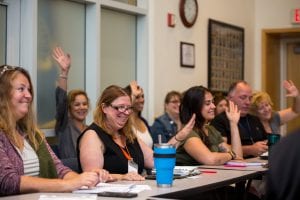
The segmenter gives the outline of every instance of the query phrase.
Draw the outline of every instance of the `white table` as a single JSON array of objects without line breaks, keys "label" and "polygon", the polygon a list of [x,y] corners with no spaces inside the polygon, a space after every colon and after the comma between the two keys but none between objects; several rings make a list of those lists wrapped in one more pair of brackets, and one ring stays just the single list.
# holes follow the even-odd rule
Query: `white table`
[{"label": "white table", "polygon": [[[269,169],[262,166],[254,166],[238,167],[234,167],[222,165],[216,165],[218,166],[212,165],[200,165],[199,168],[206,169],[216,169],[229,170],[233,170],[250,171],[256,171],[265,172]],[[256,158],[245,159],[245,162],[259,162],[265,164],[269,163],[268,162],[268,160],[263,160],[258,157],[254,157]]]},{"label": "white table", "polygon": [[[147,190],[139,193],[135,199],[143,199],[178,198],[183,198],[187,195],[196,194],[207,191],[237,183],[260,176],[263,172],[262,171],[242,170],[232,170],[214,169],[216,173],[201,173],[197,179],[188,178],[180,179],[175,179],[173,183],[173,187],[167,188],[160,188],[156,186],[155,180],[148,180],[134,183],[139,184],[146,184],[150,186],[153,190]],[[18,195],[0,198],[3,200],[38,200],[40,195],[45,193],[36,193],[34,194],[30,194]],[[56,195],[71,196],[78,194],[66,193],[51,193]],[[106,199],[125,199],[123,198],[98,197],[99,200]],[[131,183],[133,182],[123,181],[123,183]]]}]

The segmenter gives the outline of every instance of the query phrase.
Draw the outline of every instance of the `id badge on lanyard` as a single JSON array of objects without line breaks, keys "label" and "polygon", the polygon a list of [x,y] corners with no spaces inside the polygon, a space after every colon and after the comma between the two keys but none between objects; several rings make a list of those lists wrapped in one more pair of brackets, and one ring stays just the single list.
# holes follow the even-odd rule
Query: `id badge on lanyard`
[{"label": "id badge on lanyard", "polygon": [[126,151],[124,150],[125,149],[120,147],[121,150],[124,156],[127,158],[128,162],[128,172],[134,172],[138,173],[138,166],[133,160],[133,159],[130,154],[129,149],[128,151],[127,146],[125,146]]},{"label": "id badge on lanyard", "polygon": [[130,159],[129,161],[128,159],[128,172],[133,172],[138,173],[138,165],[132,160],[134,159]]}]

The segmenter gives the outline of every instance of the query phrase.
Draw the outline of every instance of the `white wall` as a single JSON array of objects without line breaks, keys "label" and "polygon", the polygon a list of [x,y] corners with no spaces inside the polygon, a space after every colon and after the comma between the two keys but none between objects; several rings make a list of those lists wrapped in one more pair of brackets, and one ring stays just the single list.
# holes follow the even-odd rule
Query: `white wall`
[{"label": "white wall", "polygon": [[[194,85],[202,85],[207,86],[207,57],[208,35],[207,37],[208,27],[208,19],[210,18],[245,28],[245,58],[245,80],[252,80],[253,69],[254,59],[253,55],[254,47],[253,43],[254,41],[253,35],[254,31],[254,1],[226,0],[227,1],[214,0],[198,0],[199,11],[198,18],[195,25],[191,28],[185,28],[180,20],[179,11],[179,0],[160,0],[158,1],[150,1],[153,16],[151,30],[153,35],[150,42],[154,48],[152,50],[154,62],[149,66],[153,68],[153,79],[149,81],[153,88],[153,95],[145,98],[153,103],[148,104],[153,106],[154,112],[153,116],[146,116],[151,124],[154,117],[160,115],[163,111],[163,103],[166,93],[171,90],[183,91]],[[196,56],[195,61],[196,65],[194,69],[180,67],[180,53],[179,49],[180,41],[195,43],[195,52]],[[167,13],[170,12],[176,15],[176,25],[174,29],[167,26]]]},{"label": "white wall", "polygon": [[[207,87],[207,63],[208,19],[211,18],[220,21],[238,26],[243,27],[245,31],[245,80],[252,84],[254,89],[261,89],[261,29],[268,28],[289,28],[296,25],[291,25],[291,13],[292,9],[299,7],[299,0],[257,0],[253,1],[239,0],[198,0],[199,10],[198,18],[194,27],[189,29],[184,27],[180,19],[179,12],[179,0],[150,0],[148,1],[140,0],[141,3],[149,3],[148,17],[141,17],[140,20],[146,20],[145,26],[149,26],[144,29],[146,38],[139,38],[139,44],[145,42],[149,48],[144,59],[146,69],[149,64],[149,70],[142,70],[138,76],[138,80],[143,86],[147,88],[146,99],[146,109],[145,116],[151,124],[155,116],[160,115],[163,111],[163,101],[165,96],[168,91],[173,90],[183,91],[192,86],[201,84]],[[22,20],[22,25],[17,25],[18,29],[9,27],[17,23],[11,23],[8,27],[9,33],[20,33],[21,37],[9,34],[8,63],[12,64],[14,63],[21,64],[25,66],[36,66],[36,51],[35,34],[27,34],[33,32],[36,28],[31,20],[36,18],[37,13],[36,8],[37,0],[22,0],[22,12],[25,16]],[[93,12],[88,12],[88,29],[93,31],[87,31],[87,66],[97,66],[99,62],[98,54],[99,48],[96,41],[99,39],[100,9],[99,5],[100,0],[88,0],[97,2],[97,9],[93,6],[88,6],[88,10],[93,9]],[[179,46],[181,41],[187,42],[195,44],[195,68],[184,68],[180,67],[180,63]],[[175,27],[171,28],[167,26],[167,12],[175,14],[177,23]],[[88,81],[97,80],[95,71],[88,71],[86,76],[91,80]],[[99,93],[92,94],[93,88],[88,88],[88,92],[94,100]],[[35,68],[30,70],[34,81],[36,77]],[[9,4],[21,1],[15,0],[6,0],[5,2]],[[21,42],[20,49],[16,47]],[[147,39],[149,33],[149,42]],[[140,74],[146,74],[144,77]],[[93,17],[92,21],[89,17]]]}]

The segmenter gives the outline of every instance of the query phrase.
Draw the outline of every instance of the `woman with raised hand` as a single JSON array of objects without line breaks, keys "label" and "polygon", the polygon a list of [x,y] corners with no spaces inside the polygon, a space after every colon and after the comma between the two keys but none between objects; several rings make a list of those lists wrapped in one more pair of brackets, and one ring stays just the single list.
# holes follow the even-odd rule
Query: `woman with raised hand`
[{"label": "woman with raised hand", "polygon": [[145,144],[151,148],[153,147],[153,140],[151,134],[151,130],[147,120],[146,119],[142,117],[142,113],[144,106],[145,101],[143,88],[142,87],[138,85],[136,81],[131,81],[130,85],[128,85],[125,89],[125,90],[131,98],[132,102],[133,112],[130,117],[132,122],[132,128],[138,138],[140,138]]},{"label": "woman with raised hand", "polygon": [[33,100],[34,94],[31,79],[27,71],[20,67],[15,67],[4,65],[0,67],[0,159],[0,196],[10,195],[23,193],[42,192],[69,192],[80,188],[83,186],[94,187],[100,180],[105,181],[111,178],[107,171],[98,169],[91,172],[86,172],[79,175],[63,165],[53,152],[47,142],[43,134],[37,127],[33,110]]},{"label": "woman with raised hand", "polygon": [[210,91],[206,88],[202,86],[195,86],[188,89],[184,94],[180,108],[180,118],[183,124],[186,124],[194,114],[196,115],[195,124],[193,129],[186,138],[179,146],[177,149],[176,160],[177,165],[197,165],[201,164],[212,165],[220,165],[232,159],[242,159],[243,157],[240,137],[237,124],[240,117],[240,113],[235,105],[231,102],[229,102],[229,109],[226,110],[226,114],[230,122],[231,134],[231,146],[226,143],[223,139],[220,132],[217,131],[214,127],[209,125],[209,122],[215,117],[215,106],[213,102],[213,97]]},{"label": "woman with raised hand", "polygon": [[299,116],[300,110],[300,95],[298,89],[295,85],[291,80],[286,80],[282,83],[287,92],[286,97],[290,97],[294,98],[293,104],[291,107],[277,111],[272,110],[273,103],[269,95],[265,92],[255,92],[251,100],[251,110],[250,108],[251,113],[259,118],[265,129],[266,133],[281,134],[280,130],[280,126],[294,119]]},{"label": "woman with raised hand", "polygon": [[70,55],[65,53],[60,47],[56,47],[53,51],[53,57],[59,65],[60,73],[58,79],[58,85],[56,89],[56,122],[55,131],[59,139],[59,155],[61,159],[70,158],[76,158],[77,156],[76,150],[77,146],[77,140],[79,136],[87,126],[85,120],[89,110],[89,99],[85,91],[77,89],[75,90],[67,91],[67,86],[68,76],[71,65],[71,59]]}]

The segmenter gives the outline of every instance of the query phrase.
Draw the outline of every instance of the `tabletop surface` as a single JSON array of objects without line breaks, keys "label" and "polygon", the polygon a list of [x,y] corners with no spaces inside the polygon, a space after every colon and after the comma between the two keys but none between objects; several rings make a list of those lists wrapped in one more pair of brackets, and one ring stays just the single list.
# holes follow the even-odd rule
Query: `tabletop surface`
[{"label": "tabletop surface", "polygon": [[[201,171],[204,172],[197,176],[187,178],[179,179],[175,179],[173,182],[173,186],[169,188],[161,188],[156,186],[156,180],[134,181],[136,182],[128,181],[121,181],[115,182],[119,184],[122,183],[126,184],[133,183],[139,185],[149,185],[151,188],[151,190],[146,190],[138,193],[138,197],[130,199],[160,199],[173,197],[176,194],[181,196],[185,194],[198,193],[202,191],[206,191],[220,187],[226,186],[231,184],[250,179],[254,178],[263,174],[267,169],[262,167],[256,167],[253,169],[242,170],[234,168],[232,169],[224,168],[224,166],[219,166],[219,168],[211,166],[201,166]],[[27,194],[10,196],[1,198],[1,199],[6,200],[36,200],[40,199],[40,195],[54,195],[58,198],[51,198],[54,199],[71,199],[77,197],[82,194],[64,193],[35,193],[33,194]],[[97,199],[123,199],[125,198],[99,197]]]}]

